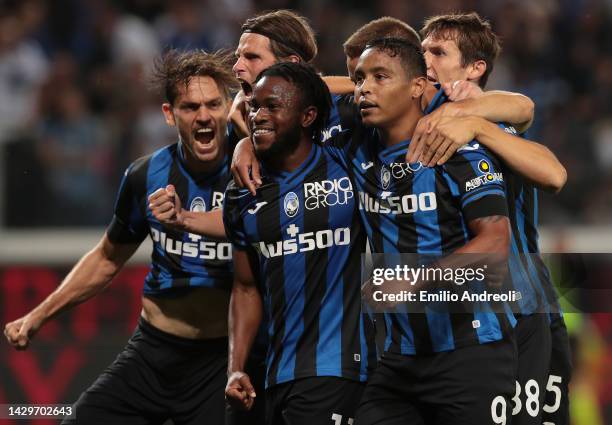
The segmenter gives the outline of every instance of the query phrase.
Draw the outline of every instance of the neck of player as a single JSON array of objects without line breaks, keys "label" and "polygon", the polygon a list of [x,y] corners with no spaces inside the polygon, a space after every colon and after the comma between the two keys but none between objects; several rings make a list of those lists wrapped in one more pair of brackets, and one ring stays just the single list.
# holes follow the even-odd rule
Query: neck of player
[{"label": "neck of player", "polygon": [[266,168],[281,172],[292,172],[298,168],[308,157],[313,147],[313,143],[309,134],[302,133],[299,143],[294,151],[290,152],[267,159],[264,162]]},{"label": "neck of player", "polygon": [[424,115],[419,108],[410,108],[406,113],[399,117],[397,120],[393,121],[387,125],[379,127],[378,130],[381,138],[381,142],[386,146],[390,146],[395,145],[409,139],[411,139],[419,119]]},{"label": "neck of player", "polygon": [[213,159],[205,161],[198,159],[188,148],[185,143],[181,143],[183,157],[185,161],[186,168],[193,174],[208,174],[217,170],[224,159],[225,155],[225,150],[227,143],[221,143],[217,152],[217,154]]}]

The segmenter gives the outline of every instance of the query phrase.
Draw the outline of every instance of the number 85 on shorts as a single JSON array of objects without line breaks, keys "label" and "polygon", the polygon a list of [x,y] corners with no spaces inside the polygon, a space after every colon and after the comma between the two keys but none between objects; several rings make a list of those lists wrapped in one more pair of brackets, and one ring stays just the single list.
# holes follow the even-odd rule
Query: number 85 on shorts
[{"label": "number 85 on shorts", "polygon": [[[515,393],[512,399],[512,407],[511,416],[517,416],[524,410],[530,418],[538,418],[538,421],[532,423],[538,423],[541,416],[541,405],[540,389],[537,381],[533,379],[529,379],[526,383],[523,389],[518,381],[515,382],[516,388]],[[506,400],[503,396],[496,396],[491,403],[491,418],[496,425],[505,425],[511,423],[508,419],[508,404]],[[552,393],[554,401],[551,405],[545,404],[542,407],[543,412],[554,413],[559,407],[561,400],[561,392],[560,385],[563,379],[559,376],[549,375],[546,391]],[[516,424],[528,423],[522,420],[515,421],[512,423]]]}]

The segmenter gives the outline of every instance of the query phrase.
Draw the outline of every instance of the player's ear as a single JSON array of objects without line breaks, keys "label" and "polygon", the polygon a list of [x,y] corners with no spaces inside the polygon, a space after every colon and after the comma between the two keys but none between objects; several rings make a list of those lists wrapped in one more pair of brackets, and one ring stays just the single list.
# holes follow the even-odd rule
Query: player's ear
[{"label": "player's ear", "polygon": [[425,90],[427,87],[427,81],[425,77],[415,77],[417,78],[413,78],[411,85],[411,96],[413,99],[420,98],[423,94]]},{"label": "player's ear", "polygon": [[482,60],[478,60],[468,65],[467,70],[468,71],[467,78],[469,81],[478,82],[483,75],[486,71],[487,67],[486,61]]},{"label": "player's ear", "polygon": [[170,126],[175,126],[176,124],[175,118],[172,109],[172,105],[169,103],[163,103],[162,106],[162,111],[164,115],[166,123]]},{"label": "player's ear", "polygon": [[297,55],[290,55],[284,59],[286,60],[284,61],[289,62],[296,63],[300,63],[302,62],[300,57]]},{"label": "player's ear", "polygon": [[310,126],[315,121],[318,114],[317,108],[314,106],[308,106],[303,112],[302,117],[302,121],[301,123],[303,128],[306,128]]}]

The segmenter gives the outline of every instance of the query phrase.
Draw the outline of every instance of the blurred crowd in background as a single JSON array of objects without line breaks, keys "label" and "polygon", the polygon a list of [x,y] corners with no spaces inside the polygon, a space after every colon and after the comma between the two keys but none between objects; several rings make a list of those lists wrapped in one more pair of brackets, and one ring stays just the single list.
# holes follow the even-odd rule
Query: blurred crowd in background
[{"label": "blurred crowd in background", "polygon": [[[388,15],[399,18],[419,29],[425,17],[435,14],[473,10],[490,20],[504,48],[487,87],[515,91],[531,96],[536,105],[536,120],[528,136],[552,148],[568,170],[568,183],[560,195],[544,197],[540,211],[543,224],[612,224],[612,7],[612,0],[231,0],[0,0],[0,198],[0,227],[13,228],[60,226],[105,226],[110,220],[117,186],[124,170],[132,160],[176,140],[176,132],[165,125],[161,112],[161,97],[150,90],[146,81],[154,59],[167,48],[234,49],[240,36],[240,24],[250,15],[264,10],[291,8],[308,17],[318,36],[319,54],[315,64],[324,74],[346,74],[342,43],[356,28],[376,17]],[[569,315],[568,328],[583,342],[576,345],[576,369],[573,398],[574,423],[594,425],[612,422],[612,315]]]},{"label": "blurred crowd in background", "polygon": [[0,5],[0,149],[3,159],[4,225],[10,227],[104,225],[108,223],[120,174],[133,159],[175,140],[175,132],[165,126],[160,111],[161,98],[147,87],[147,74],[155,57],[168,48],[235,49],[240,33],[240,25],[249,15],[266,9],[293,8],[308,17],[318,36],[320,51],[316,64],[324,74],[346,74],[341,43],[358,27],[373,18],[387,15],[401,18],[418,29],[426,16],[455,11],[476,11],[490,20],[503,43],[503,52],[496,65],[488,87],[521,92],[531,97],[537,105],[535,123],[528,136],[544,143],[556,153],[567,168],[569,179],[564,191],[554,199],[545,197],[541,211],[543,224],[607,224],[612,222],[612,35],[612,3],[608,0],[380,0],[374,1],[352,0],[178,0],[1,0]]}]

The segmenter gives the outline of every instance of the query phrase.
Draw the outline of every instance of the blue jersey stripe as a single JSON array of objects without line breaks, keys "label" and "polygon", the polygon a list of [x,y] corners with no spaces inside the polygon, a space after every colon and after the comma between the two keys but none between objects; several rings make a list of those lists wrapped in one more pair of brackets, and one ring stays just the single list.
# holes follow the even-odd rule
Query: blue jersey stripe
[{"label": "blue jersey stripe", "polygon": [[[304,331],[303,315],[304,313],[305,257],[302,255],[298,256],[292,256],[290,260],[287,257],[284,262],[284,281],[293,283],[290,285],[285,285],[285,305],[291,306],[291,310],[286,313],[285,320],[285,332],[282,356],[280,362],[277,377],[277,382],[282,382],[294,379],[294,374],[296,358],[296,346],[299,339],[302,335]],[[281,229],[287,229],[291,220],[287,215],[283,209],[279,209]],[[297,225],[300,229],[304,229],[303,215],[299,214],[297,218]],[[286,193],[291,191],[291,187],[281,184],[281,193]],[[302,271],[301,273],[295,273],[296,269]],[[299,208],[303,208],[302,204]]]},{"label": "blue jersey stripe", "polygon": [[[162,149],[154,153],[151,158],[150,165],[148,170],[146,187],[147,189],[146,197],[159,188],[167,186],[172,162],[172,157],[169,149]],[[159,244],[154,244],[154,251],[152,255],[154,259],[152,266],[152,270],[145,279],[145,294],[147,291],[148,282],[153,279],[153,273],[166,277],[161,280],[161,285],[159,285],[159,290],[165,290],[170,288],[173,280],[166,278],[172,275],[171,269],[163,264],[162,260],[167,256],[165,251],[161,248]],[[150,220],[152,228],[162,231],[162,226],[155,220]],[[165,244],[165,239],[162,235],[161,245]],[[151,211],[147,210],[147,216],[152,217]]]},{"label": "blue jersey stripe", "polygon": [[505,197],[505,193],[503,190],[499,189],[488,189],[485,191],[486,190],[481,191],[475,195],[463,200],[462,202],[462,206],[463,208],[470,204],[471,203],[489,195],[494,195],[502,197]]},{"label": "blue jersey stripe", "polygon": [[447,351],[455,349],[454,338],[452,330],[452,326],[449,314],[438,311],[442,307],[438,304],[434,312],[428,305],[425,312],[429,329],[432,345],[436,347],[436,351]]}]

